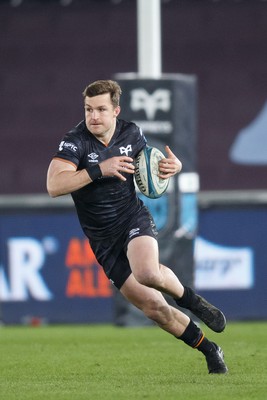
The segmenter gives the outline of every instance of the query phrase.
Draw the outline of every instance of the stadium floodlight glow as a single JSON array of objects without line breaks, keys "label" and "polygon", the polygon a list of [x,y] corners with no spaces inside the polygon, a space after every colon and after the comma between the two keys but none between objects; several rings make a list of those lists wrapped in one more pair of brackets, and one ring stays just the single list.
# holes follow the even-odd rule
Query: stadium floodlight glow
[{"label": "stadium floodlight glow", "polygon": [[23,0],[10,0],[10,4],[12,7],[16,7],[20,6],[23,2]]},{"label": "stadium floodlight glow", "polygon": [[72,0],[60,0],[60,4],[63,6],[68,6],[74,1]]}]

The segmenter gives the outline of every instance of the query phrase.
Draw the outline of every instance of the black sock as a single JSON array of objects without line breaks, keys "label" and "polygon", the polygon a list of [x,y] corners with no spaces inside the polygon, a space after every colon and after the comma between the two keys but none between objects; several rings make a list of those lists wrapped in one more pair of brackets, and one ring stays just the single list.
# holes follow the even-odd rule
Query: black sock
[{"label": "black sock", "polygon": [[178,338],[188,345],[194,348],[196,347],[201,340],[203,336],[203,333],[199,327],[190,319],[190,321],[188,325],[182,335],[179,337]]},{"label": "black sock", "polygon": [[174,299],[178,306],[185,308],[189,308],[193,301],[194,301],[195,297],[195,292],[189,287],[184,286],[184,293],[182,297],[180,298],[174,298]]},{"label": "black sock", "polygon": [[201,329],[191,320],[190,321],[184,332],[181,336],[176,338],[181,340],[186,344],[193,348],[195,348],[200,351],[204,354],[206,354],[215,349],[215,347],[212,342],[211,342],[206,338],[205,338],[203,333]]},{"label": "black sock", "polygon": [[199,343],[197,347],[194,347],[199,351],[200,351],[205,355],[206,355],[212,351],[217,349],[216,348],[215,345],[205,337],[203,335],[203,340]]}]

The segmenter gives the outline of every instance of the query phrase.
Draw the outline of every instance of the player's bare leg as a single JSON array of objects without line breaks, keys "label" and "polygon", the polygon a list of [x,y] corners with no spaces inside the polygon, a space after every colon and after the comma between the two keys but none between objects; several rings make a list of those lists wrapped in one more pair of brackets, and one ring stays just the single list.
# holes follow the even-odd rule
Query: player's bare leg
[{"label": "player's bare leg", "polygon": [[159,325],[163,329],[177,337],[181,336],[188,324],[190,320],[188,316],[177,309],[169,305],[163,296],[162,293],[155,289],[143,285],[138,282],[132,274],[131,274],[120,290],[124,297],[138,308],[143,311],[145,315]]},{"label": "player's bare leg", "polygon": [[123,285],[120,290],[124,297],[139,309],[143,311],[145,315],[156,323],[161,328],[183,342],[191,347],[196,349],[203,353],[206,359],[209,373],[218,373],[216,374],[226,373],[228,370],[224,362],[223,353],[219,346],[206,338],[200,328],[186,315],[177,309],[169,305],[161,293],[155,289],[143,285],[138,282],[132,273]]},{"label": "player's bare leg", "polygon": [[129,260],[133,274],[138,282],[146,286],[156,289],[169,295],[174,298],[178,306],[188,309],[206,324],[211,329],[216,332],[220,332],[224,330],[226,323],[225,315],[217,308],[211,304],[202,297],[198,295],[189,287],[184,287],[171,269],[159,263],[159,257],[158,244],[156,240],[149,236],[143,236],[132,239],[128,245],[128,249],[127,256]]}]

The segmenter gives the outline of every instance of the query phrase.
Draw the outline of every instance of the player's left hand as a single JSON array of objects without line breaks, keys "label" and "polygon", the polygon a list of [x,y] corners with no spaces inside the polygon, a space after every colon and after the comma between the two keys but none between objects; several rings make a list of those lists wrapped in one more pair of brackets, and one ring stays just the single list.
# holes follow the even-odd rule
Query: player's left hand
[{"label": "player's left hand", "polygon": [[181,162],[175,155],[171,150],[169,146],[165,146],[166,154],[167,152],[167,157],[162,159],[159,163],[159,172],[158,176],[163,179],[166,179],[180,172],[182,168],[182,164]]}]

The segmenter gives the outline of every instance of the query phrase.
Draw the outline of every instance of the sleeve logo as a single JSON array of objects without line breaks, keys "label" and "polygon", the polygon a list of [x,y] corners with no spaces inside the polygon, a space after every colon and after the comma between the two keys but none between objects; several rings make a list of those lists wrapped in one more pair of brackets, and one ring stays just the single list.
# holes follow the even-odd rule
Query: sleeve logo
[{"label": "sleeve logo", "polygon": [[59,146],[59,151],[63,151],[65,149],[71,150],[71,151],[75,152],[77,151],[77,147],[74,143],[62,141],[61,142]]}]

